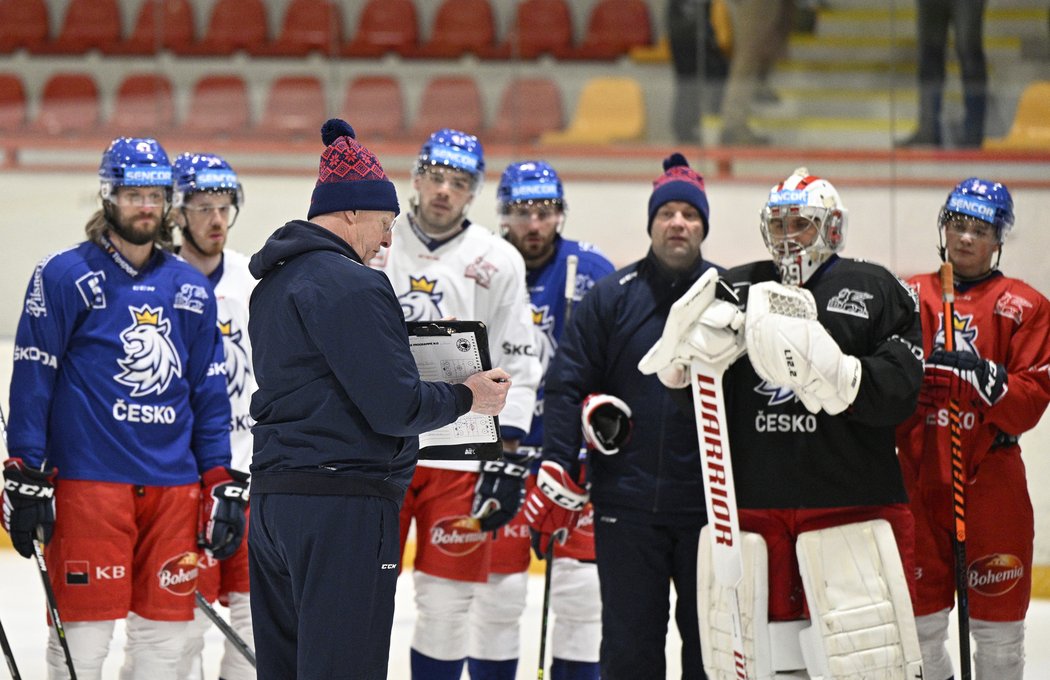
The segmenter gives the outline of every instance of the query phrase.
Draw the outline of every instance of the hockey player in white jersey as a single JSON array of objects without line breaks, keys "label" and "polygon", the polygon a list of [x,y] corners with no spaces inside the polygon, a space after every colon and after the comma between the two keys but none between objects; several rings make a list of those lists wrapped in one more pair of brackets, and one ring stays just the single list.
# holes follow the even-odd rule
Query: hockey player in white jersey
[{"label": "hockey player in white jersey", "polygon": [[[256,281],[248,270],[248,257],[225,247],[228,236],[244,203],[244,193],[238,176],[223,157],[200,153],[184,153],[175,159],[173,166],[173,220],[182,235],[178,254],[209,278],[214,288],[218,313],[218,324],[224,347],[227,388],[231,406],[230,433],[233,469],[247,476],[252,456],[251,418],[249,412],[251,397],[256,388],[248,332],[248,302]],[[200,570],[197,589],[209,602],[219,601],[229,607],[232,627],[247,644],[254,649],[250,611],[247,540],[233,555],[220,562],[203,550],[198,557]],[[179,677],[196,680],[201,677],[200,659],[204,644],[203,635],[213,624],[199,608],[190,626]],[[222,680],[253,680],[257,675],[245,656],[227,640],[219,673]]]},{"label": "hockey player in white jersey", "polygon": [[513,382],[500,418],[505,461],[488,463],[481,473],[477,462],[420,460],[401,511],[401,537],[404,546],[413,517],[416,522],[417,549],[414,566],[417,613],[411,653],[412,678],[431,680],[459,679],[468,653],[468,613],[476,584],[488,581],[492,532],[511,520],[522,504],[528,461],[514,451],[530,427],[541,372],[526,285],[524,260],[515,248],[488,229],[470,222],[465,214],[481,186],[484,169],[483,147],[475,136],[453,129],[440,129],[422,145],[413,179],[414,199],[409,210],[396,219],[396,237],[390,248],[381,250],[371,264],[387,274],[408,321],[435,320],[446,317],[486,323],[492,364],[509,372]]}]

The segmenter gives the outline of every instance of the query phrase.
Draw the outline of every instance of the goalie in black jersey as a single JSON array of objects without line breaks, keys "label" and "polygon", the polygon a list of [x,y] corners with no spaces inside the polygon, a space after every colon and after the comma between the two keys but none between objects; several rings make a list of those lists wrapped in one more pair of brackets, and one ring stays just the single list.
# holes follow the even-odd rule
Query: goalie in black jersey
[{"label": "goalie in black jersey", "polygon": [[846,236],[847,212],[832,184],[800,168],[772,189],[761,213],[761,233],[773,259],[734,267],[723,278],[704,277],[675,305],[661,339],[639,366],[644,373],[657,372],[668,387],[681,388],[695,382],[693,394],[705,464],[709,522],[699,545],[699,608],[704,662],[708,678],[736,678],[735,665],[743,655],[750,679],[805,668],[815,677],[919,678],[921,661],[910,601],[913,526],[894,446],[894,426],[912,414],[923,375],[921,326],[911,290],[883,266],[839,256]]}]

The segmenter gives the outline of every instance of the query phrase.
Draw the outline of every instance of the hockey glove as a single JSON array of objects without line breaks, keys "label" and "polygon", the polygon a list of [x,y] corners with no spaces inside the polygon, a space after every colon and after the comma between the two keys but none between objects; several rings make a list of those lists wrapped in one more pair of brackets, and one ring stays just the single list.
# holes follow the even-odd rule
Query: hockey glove
[{"label": "hockey glove", "polygon": [[[10,535],[13,546],[20,555],[29,559],[34,553],[33,539],[38,538],[46,545],[52,536],[55,519],[55,500],[53,483],[58,471],[52,466],[41,471],[26,467],[22,459],[16,457],[4,460],[4,487],[2,496],[3,514],[2,520],[4,528]],[[37,531],[38,526],[42,533],[38,536]]]},{"label": "hockey glove", "polygon": [[245,512],[249,498],[248,484],[249,474],[229,468],[216,467],[204,472],[201,481],[202,489],[199,518],[198,545],[216,559],[223,560],[233,555],[237,550],[245,534],[246,524]]},{"label": "hockey glove", "polygon": [[629,438],[632,427],[631,410],[627,404],[615,396],[606,394],[590,394],[583,402],[581,413],[581,423],[587,445],[607,455],[617,454],[620,448]]},{"label": "hockey glove", "polygon": [[992,406],[999,402],[1008,390],[1006,370],[1004,366],[968,352],[936,350],[926,359],[923,389],[927,394],[929,401],[943,404],[952,398],[962,402]]},{"label": "hockey glove", "polygon": [[534,532],[533,547],[538,557],[543,559],[553,539],[563,545],[571,532],[576,526],[589,497],[588,490],[576,482],[564,468],[555,462],[547,461],[542,464],[536,479],[536,485],[530,490],[526,499],[523,512],[532,532]]},{"label": "hockey glove", "polygon": [[493,461],[484,461],[475,489],[471,512],[472,516],[480,520],[481,531],[494,531],[509,523],[521,508],[525,497],[525,479],[535,455],[504,451],[503,460]]}]

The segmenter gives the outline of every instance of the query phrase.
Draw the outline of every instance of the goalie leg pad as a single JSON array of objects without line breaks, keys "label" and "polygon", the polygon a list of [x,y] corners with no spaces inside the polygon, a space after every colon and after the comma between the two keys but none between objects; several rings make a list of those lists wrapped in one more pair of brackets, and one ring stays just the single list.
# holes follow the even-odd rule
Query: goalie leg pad
[{"label": "goalie leg pad", "polygon": [[[761,535],[751,532],[741,532],[741,546],[743,565],[742,576],[736,590],[739,604],[745,656],[747,660],[747,677],[759,680],[768,680],[773,677],[773,667],[768,630],[768,555],[765,542]],[[710,525],[701,530],[698,551],[698,608],[701,646],[705,670],[709,680],[734,680],[738,677],[734,662],[731,608],[732,589],[724,587],[717,582],[713,560]]]},{"label": "goalie leg pad", "polygon": [[970,628],[975,644],[974,667],[976,678],[995,678],[999,680],[1021,680],[1024,673],[1024,621],[999,622],[971,619]]},{"label": "goalie leg pad", "polygon": [[873,520],[802,533],[798,538],[796,551],[812,624],[802,635],[803,652],[810,675],[815,678],[881,680],[922,679],[922,660],[909,591],[892,529],[886,520]]}]

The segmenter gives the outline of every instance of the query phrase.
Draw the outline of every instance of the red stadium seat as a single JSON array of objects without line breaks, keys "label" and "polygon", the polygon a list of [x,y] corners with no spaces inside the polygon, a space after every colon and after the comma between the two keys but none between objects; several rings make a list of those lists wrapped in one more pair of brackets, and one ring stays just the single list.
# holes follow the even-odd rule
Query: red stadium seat
[{"label": "red stadium seat", "polygon": [[342,21],[340,9],[332,0],[292,0],[286,8],[281,30],[276,39],[271,43],[254,48],[248,47],[251,53],[261,56],[305,56],[315,51],[325,55],[336,55],[342,47]]},{"label": "red stadium seat", "polygon": [[327,108],[324,90],[320,81],[312,77],[288,76],[276,79],[272,84],[263,116],[256,130],[267,135],[275,135],[312,138],[318,138],[320,128],[326,117]]},{"label": "red stadium seat", "polygon": [[114,111],[108,126],[114,134],[122,136],[153,136],[157,133],[171,129],[174,124],[174,100],[171,82],[165,76],[157,74],[137,74],[128,76],[121,84],[117,93]]},{"label": "red stadium seat", "polygon": [[518,5],[513,25],[506,39],[498,49],[498,57],[533,59],[547,52],[556,57],[571,56],[573,41],[573,30],[571,14],[565,0],[525,0]]},{"label": "red stadium seat", "polygon": [[193,46],[192,51],[197,54],[215,56],[229,55],[239,49],[245,50],[263,45],[267,42],[267,16],[263,0],[218,0],[213,9],[203,38]]},{"label": "red stadium seat", "polygon": [[120,11],[116,0],[71,0],[67,8],[60,32],[57,37],[39,48],[38,52],[50,54],[81,54],[93,49],[101,49],[117,44],[122,36]]},{"label": "red stadium seat", "polygon": [[103,46],[103,51],[112,54],[125,54],[144,55],[153,54],[163,49],[169,50],[177,54],[184,54],[189,52],[195,40],[193,9],[188,0],[147,0],[142,4],[133,33],[126,39],[115,46]]},{"label": "red stadium seat", "polygon": [[239,76],[231,75],[201,77],[194,87],[190,104],[181,126],[183,131],[206,135],[235,135],[249,131],[251,120],[246,84]]},{"label": "red stadium seat", "polygon": [[389,140],[404,135],[404,106],[401,89],[398,81],[391,77],[381,76],[363,76],[355,79],[349,84],[341,110],[341,116],[353,126],[360,140]]},{"label": "red stadium seat", "polygon": [[19,130],[26,124],[26,96],[22,80],[18,75],[6,74],[0,74],[0,131],[9,132]]},{"label": "red stadium seat", "polygon": [[58,73],[51,76],[45,84],[41,99],[40,110],[32,126],[34,130],[50,134],[64,134],[90,132],[95,129],[99,122],[99,97],[96,83],[90,75],[81,73]]},{"label": "red stadium seat", "polygon": [[45,44],[48,38],[49,26],[48,10],[45,0],[0,0],[0,53],[10,53],[22,47],[32,52]]},{"label": "red stadium seat", "polygon": [[564,125],[563,108],[560,90],[552,79],[542,78],[522,78],[511,81],[503,90],[495,123],[485,134],[486,139],[494,141],[518,144],[534,144],[544,132],[561,129]]},{"label": "red stadium seat", "polygon": [[370,0],[361,12],[356,33],[343,51],[346,56],[359,57],[376,57],[392,51],[403,56],[411,55],[418,48],[418,21],[415,6],[411,0]]},{"label": "red stadium seat", "polygon": [[585,37],[572,56],[582,59],[615,59],[626,54],[632,47],[650,45],[652,41],[652,31],[648,7],[644,0],[599,0],[592,10],[589,19]]},{"label": "red stadium seat", "polygon": [[467,53],[486,55],[495,48],[495,27],[492,9],[487,0],[445,0],[437,12],[430,40],[417,51],[416,56],[428,58],[457,58]]},{"label": "red stadium seat", "polygon": [[474,80],[470,77],[436,77],[427,83],[422,96],[418,114],[409,134],[413,138],[423,139],[437,129],[448,127],[458,129],[471,134],[477,134],[483,126],[483,118],[480,93]]}]

